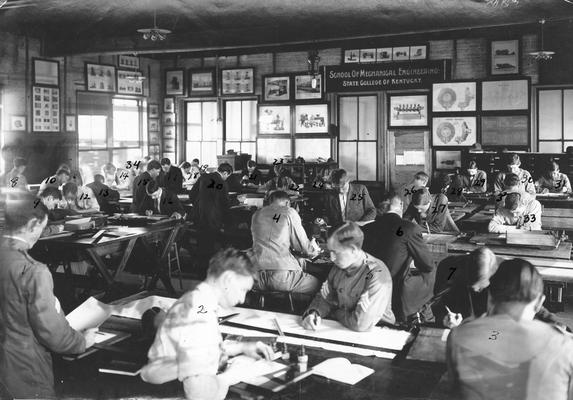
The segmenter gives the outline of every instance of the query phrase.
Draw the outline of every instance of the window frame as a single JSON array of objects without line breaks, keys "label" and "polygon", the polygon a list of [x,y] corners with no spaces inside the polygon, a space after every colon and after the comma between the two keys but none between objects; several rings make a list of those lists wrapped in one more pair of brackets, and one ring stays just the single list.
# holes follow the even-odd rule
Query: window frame
[{"label": "window frame", "polygon": [[[537,151],[541,151],[540,148],[542,142],[557,143],[561,144],[561,153],[565,153],[566,148],[565,143],[568,142],[573,142],[573,138],[569,139],[565,138],[565,91],[573,91],[573,85],[560,85],[558,86],[545,86],[536,88],[536,108],[535,112],[536,120],[536,141]],[[561,108],[560,129],[560,139],[541,139],[540,134],[540,93],[544,91],[560,91]],[[552,153],[556,155],[560,153]]]}]

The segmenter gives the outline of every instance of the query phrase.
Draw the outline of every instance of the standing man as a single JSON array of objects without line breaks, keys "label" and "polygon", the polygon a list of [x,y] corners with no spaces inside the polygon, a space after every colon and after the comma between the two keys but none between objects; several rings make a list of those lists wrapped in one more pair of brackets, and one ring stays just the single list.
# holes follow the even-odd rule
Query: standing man
[{"label": "standing man", "polygon": [[4,175],[1,183],[0,181],[0,186],[4,186],[8,188],[27,191],[28,190],[27,185],[28,183],[26,178],[23,174],[26,169],[27,165],[27,160],[23,158],[17,157],[13,160],[13,169]]},{"label": "standing man", "polygon": [[[393,281],[393,293],[392,300],[393,310],[398,322],[406,322],[420,310],[424,304],[432,298],[436,269],[433,263],[433,257],[422,236],[422,229],[419,225],[402,219],[403,204],[400,195],[396,193],[390,193],[384,197],[381,206],[382,215],[376,218],[374,222],[362,228],[364,232],[364,251],[383,261],[390,271]],[[425,321],[434,321],[431,309],[423,309],[423,317]],[[414,272],[411,267],[412,261],[416,268]]]},{"label": "standing man", "polygon": [[412,200],[404,215],[404,219],[415,222],[429,233],[459,233],[459,229],[452,218],[448,206],[448,198],[443,194],[430,194],[426,187],[412,194]]},{"label": "standing man", "polygon": [[171,162],[169,158],[163,158],[160,162],[162,170],[161,178],[158,186],[165,187],[169,191],[174,194],[182,192],[183,188],[183,174],[180,168],[171,165]]},{"label": "standing man", "polygon": [[151,160],[147,165],[147,171],[141,174],[136,177],[133,183],[133,195],[132,212],[139,213],[145,212],[145,210],[142,210],[142,204],[145,199],[146,193],[146,185],[152,181],[157,180],[161,170],[161,166],[159,162],[155,160]]},{"label": "standing man", "polygon": [[331,256],[331,260],[335,263],[322,287],[302,317],[302,326],[306,329],[317,330],[320,326],[322,317],[333,317],[346,327],[355,331],[365,331],[369,330],[380,321],[391,324],[396,323],[391,304],[392,292],[392,279],[387,267],[382,261],[373,257],[362,250],[364,236],[359,226],[353,222],[347,222],[333,232],[328,241],[328,246]]},{"label": "standing man", "polygon": [[529,172],[520,168],[521,162],[518,154],[509,154],[504,157],[507,170],[506,172],[499,172],[496,177],[494,183],[494,193],[497,194],[502,192],[506,189],[504,185],[506,174],[511,173],[516,174],[519,179],[519,189],[533,195],[536,193],[533,178]]},{"label": "standing man", "polygon": [[8,396],[18,398],[55,398],[51,352],[67,354],[82,353],[95,342],[95,331],[89,330],[83,334],[72,329],[65,318],[58,300],[53,293],[53,282],[51,273],[45,265],[38,262],[28,255],[28,250],[36,243],[47,223],[47,211],[43,203],[37,203],[33,195],[22,195],[6,201],[6,228],[0,240],[0,394],[7,392]]}]

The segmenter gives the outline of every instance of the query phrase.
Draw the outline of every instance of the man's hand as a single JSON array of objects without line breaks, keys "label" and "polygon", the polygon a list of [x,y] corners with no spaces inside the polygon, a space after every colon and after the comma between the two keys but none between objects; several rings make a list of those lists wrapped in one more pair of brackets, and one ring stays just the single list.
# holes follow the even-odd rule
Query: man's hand
[{"label": "man's hand", "polygon": [[273,349],[268,345],[260,341],[255,342],[247,342],[243,343],[242,349],[242,353],[247,356],[256,359],[264,358],[267,360],[272,360],[274,353]]},{"label": "man's hand", "polygon": [[324,299],[328,299],[327,298],[330,292],[328,282],[328,280],[326,280],[323,284],[320,290],[321,295]]},{"label": "man's hand", "polygon": [[174,212],[171,216],[170,218],[173,219],[180,219],[182,218],[181,214],[177,213],[179,212]]},{"label": "man's hand", "polygon": [[146,210],[145,213],[146,216],[152,216],[153,214],[153,210]]},{"label": "man's hand", "polygon": [[315,330],[315,331],[320,327],[321,323],[321,318],[316,312],[312,311],[304,318],[302,322],[302,326],[304,329],[311,330]]},{"label": "man's hand", "polygon": [[87,349],[91,347],[95,344],[95,340],[96,332],[99,330],[96,328],[93,328],[83,331],[83,334],[86,344],[85,348]]},{"label": "man's hand", "polygon": [[460,325],[463,319],[462,315],[459,313],[453,313],[449,312],[444,318],[443,321],[443,325],[446,327],[451,329]]}]

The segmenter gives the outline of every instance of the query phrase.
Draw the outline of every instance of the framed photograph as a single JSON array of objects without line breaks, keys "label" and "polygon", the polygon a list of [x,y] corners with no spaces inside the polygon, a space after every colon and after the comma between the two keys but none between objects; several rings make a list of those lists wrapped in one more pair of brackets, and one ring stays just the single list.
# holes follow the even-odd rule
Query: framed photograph
[{"label": "framed photograph", "polygon": [[513,79],[511,80],[482,81],[482,111],[495,111],[518,110],[529,110],[529,79]]},{"label": "framed photograph", "polygon": [[26,129],[26,118],[25,116],[17,115],[11,115],[10,118],[10,130],[15,131],[25,131]]},{"label": "framed photograph", "polygon": [[215,69],[205,69],[203,70],[189,70],[189,90],[188,92],[190,96],[199,96],[216,95]]},{"label": "framed photograph", "polygon": [[154,103],[149,103],[148,106],[148,117],[151,118],[159,118],[159,105]]},{"label": "framed photograph", "polygon": [[175,124],[175,114],[173,113],[164,113],[163,116],[163,125],[166,126],[174,126]]},{"label": "framed photograph", "polygon": [[434,117],[432,121],[432,146],[471,146],[476,143],[477,138],[476,129],[476,116],[467,116],[465,117]]},{"label": "framed photograph", "polygon": [[59,85],[59,62],[57,61],[43,59],[33,58],[33,85],[42,85],[58,87]]},{"label": "framed photograph", "polygon": [[513,146],[529,146],[529,115],[504,115],[502,116],[481,116],[481,142],[482,146],[502,146],[506,147]]},{"label": "framed photograph", "polygon": [[410,60],[423,60],[427,59],[427,45],[420,45],[416,46],[410,46]]},{"label": "framed photograph", "polygon": [[490,41],[490,53],[491,65],[490,74],[492,75],[519,74],[519,40],[506,40],[502,41]]},{"label": "framed photograph", "polygon": [[221,87],[222,95],[237,95],[254,94],[254,68],[238,68],[234,69],[223,69],[221,72]]},{"label": "framed photograph", "polygon": [[281,75],[279,76],[263,76],[263,97],[264,101],[290,101],[290,75]]},{"label": "framed photograph", "polygon": [[164,98],[164,103],[163,112],[166,113],[173,113],[174,111],[174,98]]},{"label": "framed photograph", "polygon": [[86,62],[85,65],[86,87],[86,91],[105,92],[113,93],[117,92],[116,85],[116,70],[115,66],[111,65],[95,64]]},{"label": "framed photograph", "polygon": [[375,47],[370,49],[360,49],[359,55],[360,59],[360,63],[372,63],[376,62],[376,51]]},{"label": "framed photograph", "polygon": [[74,132],[77,130],[76,125],[76,115],[65,115],[65,131],[68,132]]},{"label": "framed photograph", "polygon": [[163,139],[173,139],[176,137],[175,132],[175,126],[164,126],[163,129]]},{"label": "framed photograph", "polygon": [[258,119],[258,126],[259,134],[291,134],[291,106],[259,105],[258,112],[259,110]]},{"label": "framed photograph", "polygon": [[402,46],[404,47],[393,47],[393,61],[406,61],[410,59],[410,47],[406,46]]},{"label": "framed photograph", "polygon": [[393,94],[389,96],[389,128],[414,127],[428,127],[428,94],[396,95]]},{"label": "framed photograph", "polygon": [[149,144],[159,144],[159,132],[149,132]]},{"label": "framed photograph", "polygon": [[344,63],[357,63],[361,60],[359,58],[360,52],[360,50],[356,49],[351,49],[353,50],[344,50]]},{"label": "framed photograph", "polygon": [[140,67],[140,61],[138,56],[128,55],[118,55],[118,67],[120,68],[124,68],[138,70]]},{"label": "framed photograph", "polygon": [[392,61],[392,49],[391,47],[387,47],[385,48],[378,48],[376,51],[376,61],[379,62],[387,62]]},{"label": "framed photograph", "polygon": [[32,132],[60,132],[60,105],[59,88],[54,88],[34,86],[32,88],[32,113],[33,117]]},{"label": "framed photograph", "polygon": [[295,133],[328,133],[328,126],[329,122],[328,113],[328,104],[313,104],[309,105],[295,105]]},{"label": "framed photograph", "polygon": [[155,158],[159,158],[160,148],[159,144],[156,145],[149,145],[148,147],[149,155]]},{"label": "framed photograph", "polygon": [[437,83],[432,85],[432,112],[469,112],[476,111],[476,90],[477,86],[476,82],[467,81],[469,82],[459,82]]},{"label": "framed photograph", "polygon": [[184,95],[184,69],[169,69],[165,71],[165,95]]},{"label": "framed photograph", "polygon": [[143,80],[141,79],[142,75],[141,71],[136,71],[118,70],[117,73],[118,78],[117,79],[118,93],[139,96],[143,96]]},{"label": "framed photograph", "polygon": [[176,157],[175,152],[167,152],[164,150],[162,154],[162,158],[169,158],[174,165],[176,164]]},{"label": "framed photograph", "polygon": [[159,130],[159,120],[157,119],[149,119],[148,122],[148,131],[151,132],[158,132]]},{"label": "framed photograph", "polygon": [[312,81],[313,77],[307,74],[301,75],[295,75],[295,100],[301,100],[322,99],[322,74],[316,75],[316,85],[314,88],[312,85]]},{"label": "framed photograph", "polygon": [[435,150],[435,163],[434,168],[438,170],[452,170],[456,168],[461,168],[461,164],[462,150]]},{"label": "framed photograph", "polygon": [[170,152],[174,153],[176,149],[175,146],[175,139],[165,139],[163,143],[165,152]]}]

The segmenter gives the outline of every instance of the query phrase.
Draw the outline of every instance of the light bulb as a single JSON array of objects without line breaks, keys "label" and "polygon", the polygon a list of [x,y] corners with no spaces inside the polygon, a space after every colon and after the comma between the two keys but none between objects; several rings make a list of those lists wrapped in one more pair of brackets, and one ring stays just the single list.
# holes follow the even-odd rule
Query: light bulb
[{"label": "light bulb", "polygon": [[316,77],[313,77],[311,81],[311,85],[312,89],[316,89],[318,81]]}]

